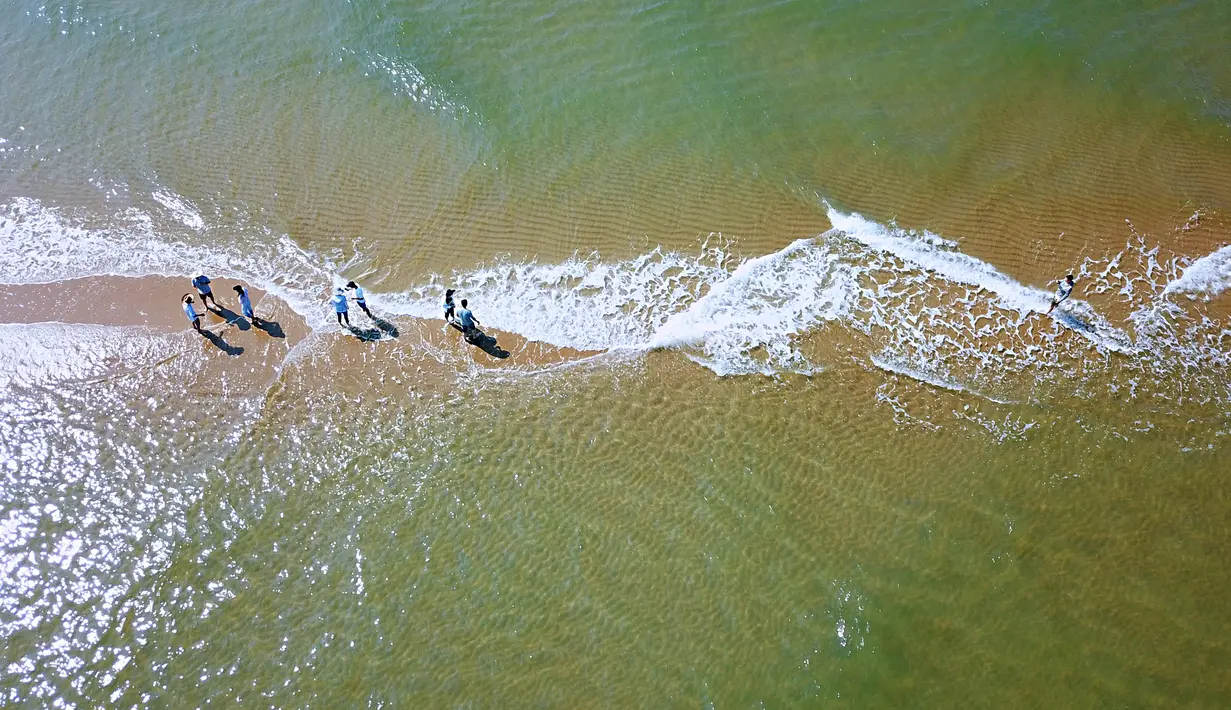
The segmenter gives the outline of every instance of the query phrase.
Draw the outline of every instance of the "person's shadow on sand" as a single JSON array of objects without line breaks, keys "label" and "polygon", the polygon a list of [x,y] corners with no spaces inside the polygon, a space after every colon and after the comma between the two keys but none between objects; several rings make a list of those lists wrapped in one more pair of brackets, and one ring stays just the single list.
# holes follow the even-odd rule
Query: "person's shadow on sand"
[{"label": "person's shadow on sand", "polygon": [[230,325],[236,325],[242,331],[248,330],[251,326],[247,319],[243,319],[236,313],[222,306],[218,306],[210,309],[209,310],[216,315],[222,318]]},{"label": "person's shadow on sand", "polygon": [[238,346],[234,346],[228,343],[219,335],[208,330],[202,330],[200,334],[216,347],[230,356],[238,356],[244,352],[244,348]]},{"label": "person's shadow on sand", "polygon": [[499,359],[504,359],[509,357],[510,353],[499,346],[496,338],[490,336],[476,328],[466,340],[472,345],[479,348],[492,357]]},{"label": "person's shadow on sand", "polygon": [[391,323],[383,319],[377,318],[372,318],[374,325],[385,335],[391,338],[396,338],[400,335],[398,329]]},{"label": "person's shadow on sand", "polygon": [[252,322],[252,326],[263,331],[273,338],[285,338],[286,336],[279,323],[275,321],[261,319]]},{"label": "person's shadow on sand", "polygon": [[1089,333],[1094,333],[1096,330],[1093,325],[1074,315],[1063,311],[1058,310],[1052,314],[1054,318],[1073,330]]},{"label": "person's shadow on sand", "polygon": [[353,325],[348,328],[350,333],[358,339],[364,342],[373,342],[382,339],[382,331],[375,328],[361,328]]}]

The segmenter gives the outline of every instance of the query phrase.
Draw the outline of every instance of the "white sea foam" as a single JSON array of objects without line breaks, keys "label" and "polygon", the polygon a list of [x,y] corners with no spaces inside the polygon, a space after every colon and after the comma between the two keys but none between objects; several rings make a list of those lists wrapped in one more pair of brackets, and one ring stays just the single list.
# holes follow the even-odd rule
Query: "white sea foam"
[{"label": "white sea foam", "polygon": [[878,368],[891,373],[905,376],[909,378],[938,388],[960,393],[970,393],[999,404],[1014,404],[1013,400],[1004,399],[982,393],[960,383],[906,364],[895,362],[882,356],[873,356],[869,358],[871,363]]},{"label": "white sea foam", "polygon": [[1231,244],[1208,255],[1198,258],[1186,267],[1179,278],[1168,283],[1164,290],[1165,294],[1181,293],[1200,294],[1207,298],[1215,296],[1231,286]]},{"label": "white sea foam", "polygon": [[[823,368],[824,348],[808,345],[827,324],[858,332],[870,345],[866,356],[874,366],[939,386],[1001,401],[983,392],[1009,392],[1027,398],[1046,379],[1074,382],[1097,375],[1090,363],[1120,352],[1129,396],[1147,396],[1137,383],[1152,383],[1157,393],[1171,385],[1167,378],[1140,376],[1183,366],[1188,373],[1184,388],[1203,378],[1200,390],[1227,393],[1216,368],[1228,364],[1231,331],[1225,324],[1171,303],[1164,295],[1214,285],[1231,254],[1225,249],[1193,262],[1180,278],[1177,258],[1160,259],[1157,247],[1130,242],[1122,252],[1103,259],[1087,259],[1078,270],[1082,293],[1128,312],[1133,336],[1114,326],[1089,303],[1075,296],[1050,319],[1037,314],[1050,300],[1050,292],[1020,282],[991,265],[959,250],[957,243],[926,232],[911,232],[829,208],[833,230],[766,255],[738,259],[723,235],[711,235],[691,254],[654,249],[635,258],[616,261],[581,255],[553,264],[500,261],[427,281],[404,291],[368,294],[378,312],[439,319],[446,284],[468,299],[485,326],[562,347],[636,354],[654,349],[674,350],[721,375],[811,373]],[[45,282],[96,274],[189,276],[201,272],[243,279],[286,300],[316,328],[328,322],[327,292],[356,262],[340,264],[298,248],[288,237],[214,228],[192,207],[201,224],[179,219],[179,233],[156,226],[150,215],[133,209],[116,215],[113,227],[93,228],[35,200],[19,199],[0,209],[0,236],[10,248],[0,255],[0,282]],[[186,200],[158,200],[173,213]]]},{"label": "white sea foam", "polygon": [[17,198],[0,210],[0,241],[7,246],[0,254],[0,281],[8,283],[44,283],[95,275],[136,276],[158,275],[190,277],[200,273],[239,279],[280,297],[316,327],[325,321],[322,295],[336,266],[321,257],[305,252],[286,236],[262,232],[260,242],[269,245],[256,250],[243,243],[243,235],[220,229],[231,236],[215,235],[207,242],[199,233],[209,229],[206,224],[179,238],[158,227],[148,214],[132,207],[114,216],[113,225],[99,228],[82,226],[80,221],[33,198]]},{"label": "white sea foam", "polygon": [[486,325],[554,345],[587,350],[673,349],[720,374],[816,372],[823,364],[809,360],[797,341],[827,321],[868,334],[880,348],[878,367],[892,362],[896,372],[931,382],[971,382],[976,394],[1007,375],[1017,375],[1021,386],[1031,387],[1040,371],[1065,368],[1081,347],[1059,337],[1074,332],[1105,352],[1134,353],[1133,339],[1080,299],[1071,299],[1049,319],[1036,314],[1050,302],[1050,292],[1021,283],[985,262],[957,250],[956,243],[925,232],[909,232],[830,208],[834,229],[815,238],[797,240],[778,252],[743,260],[735,258],[720,235],[712,235],[694,256],[657,249],[630,260],[614,262],[580,255],[558,264],[502,262],[441,278],[401,293],[374,295],[383,309],[423,318],[440,318],[443,290],[447,283],[469,300]]},{"label": "white sea foam", "polygon": [[833,320],[842,316],[853,285],[850,271],[833,252],[811,239],[800,239],[778,252],[742,262],[728,275],[712,283],[706,293],[687,308],[672,315],[655,332],[647,344],[652,348],[684,348],[691,358],[720,374],[773,373],[786,370],[810,375],[817,368],[790,345],[790,338],[804,332],[823,320]]},{"label": "white sea foam", "polygon": [[956,244],[928,232],[910,232],[874,222],[854,213],[843,213],[827,204],[828,218],[836,230],[870,248],[890,254],[912,265],[929,271],[949,282],[985,289],[999,296],[1001,303],[1024,314],[1048,306],[1050,298],[1049,292],[1024,285],[1003,273],[990,264],[956,250]]},{"label": "white sea foam", "polygon": [[398,93],[433,110],[451,112],[456,115],[467,115],[471,113],[468,107],[452,98],[443,90],[431,82],[410,62],[403,58],[392,58],[372,51],[343,49],[342,51],[357,58],[365,68],[365,74],[372,72],[390,82]]},{"label": "white sea foam", "polygon": [[196,209],[183,198],[166,190],[160,190],[152,193],[153,199],[166,208],[174,218],[191,229],[199,231],[205,229],[205,222]]}]

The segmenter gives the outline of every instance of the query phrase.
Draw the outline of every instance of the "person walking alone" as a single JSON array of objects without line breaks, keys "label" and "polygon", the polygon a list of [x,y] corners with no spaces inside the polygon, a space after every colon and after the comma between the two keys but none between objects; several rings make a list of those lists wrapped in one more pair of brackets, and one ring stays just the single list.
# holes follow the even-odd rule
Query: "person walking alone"
[{"label": "person walking alone", "polygon": [[1072,274],[1068,274],[1063,280],[1059,281],[1055,297],[1052,301],[1049,309],[1046,313],[1050,315],[1058,305],[1070,297],[1075,287],[1075,279]]}]

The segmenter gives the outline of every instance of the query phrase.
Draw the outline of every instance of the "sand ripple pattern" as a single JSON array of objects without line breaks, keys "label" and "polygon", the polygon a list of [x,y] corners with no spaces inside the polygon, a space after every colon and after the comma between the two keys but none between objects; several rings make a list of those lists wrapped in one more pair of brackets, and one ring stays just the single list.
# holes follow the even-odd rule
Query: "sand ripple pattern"
[{"label": "sand ripple pattern", "polygon": [[[777,252],[750,258],[737,256],[736,244],[720,233],[707,236],[693,255],[656,247],[632,260],[606,261],[599,254],[576,255],[559,263],[502,261],[440,277],[402,291],[372,292],[369,299],[383,312],[419,318],[440,318],[443,289],[450,284],[468,298],[487,326],[560,347],[632,353],[673,350],[720,375],[811,375],[836,358],[854,357],[868,366],[949,390],[968,391],[995,401],[1048,401],[1052,395],[1102,391],[1176,401],[1226,401],[1229,392],[1223,373],[1231,353],[1225,314],[1220,313],[1217,295],[1231,283],[1228,246],[1201,257],[1167,253],[1133,229],[1122,250],[1078,265],[1079,291],[1051,317],[1043,315],[1053,294],[1048,286],[1023,283],[996,266],[965,253],[956,241],[928,232],[903,229],[825,206],[832,228],[814,238],[797,240]],[[285,237],[250,235],[274,248],[244,248],[244,235],[214,227],[187,201],[165,193],[155,197],[167,212],[161,220],[188,232],[181,239],[166,236],[151,215],[132,208],[120,214],[115,228],[89,229],[35,200],[17,199],[0,213],[0,231],[14,247],[0,257],[0,278],[9,281],[51,280],[99,273],[191,275],[199,270],[248,280],[281,296],[316,328],[326,325],[328,286],[343,281],[363,257],[311,254]],[[209,250],[191,245],[212,238]]]}]

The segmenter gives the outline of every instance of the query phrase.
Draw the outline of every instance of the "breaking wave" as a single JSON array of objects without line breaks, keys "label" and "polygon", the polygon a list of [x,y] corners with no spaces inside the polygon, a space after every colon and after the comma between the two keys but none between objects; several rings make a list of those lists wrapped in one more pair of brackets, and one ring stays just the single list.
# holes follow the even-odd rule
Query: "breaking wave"
[{"label": "breaking wave", "polygon": [[[835,357],[855,356],[869,367],[949,390],[967,391],[994,401],[1042,400],[1058,381],[1071,393],[1082,388],[1169,399],[1229,399],[1224,373],[1231,356],[1231,330],[1205,303],[1231,281],[1231,246],[1190,262],[1183,256],[1164,257],[1136,233],[1116,255],[1082,261],[1074,270],[1079,280],[1074,296],[1051,316],[1044,315],[1052,294],[1047,289],[1021,281],[960,249],[957,243],[926,231],[906,230],[826,206],[833,229],[770,254],[743,259],[723,235],[712,234],[691,255],[658,248],[632,259],[616,261],[581,255],[553,264],[500,261],[394,292],[370,293],[369,300],[386,313],[438,319],[446,283],[471,300],[486,325],[536,341],[582,350],[675,351],[720,375],[816,373]],[[301,249],[288,237],[267,232],[245,238],[211,226],[187,199],[162,191],[153,198],[166,211],[157,222],[150,214],[132,208],[115,215],[114,226],[91,229],[34,199],[18,199],[0,210],[0,235],[10,247],[0,258],[0,281],[46,282],[95,274],[189,276],[200,271],[243,279],[284,299],[316,329],[326,325],[328,288],[359,260],[341,263]],[[178,241],[167,237],[163,222],[192,230]],[[832,335],[857,351],[840,354],[828,344]],[[1175,294],[1204,295],[1177,304]],[[1160,374],[1182,373],[1182,384]],[[208,234],[209,248],[196,245]]]},{"label": "breaking wave", "polygon": [[1180,293],[1199,294],[1208,298],[1217,295],[1231,286],[1231,244],[1209,255],[1197,259],[1187,266],[1180,277],[1168,283],[1164,290],[1165,294]]}]

